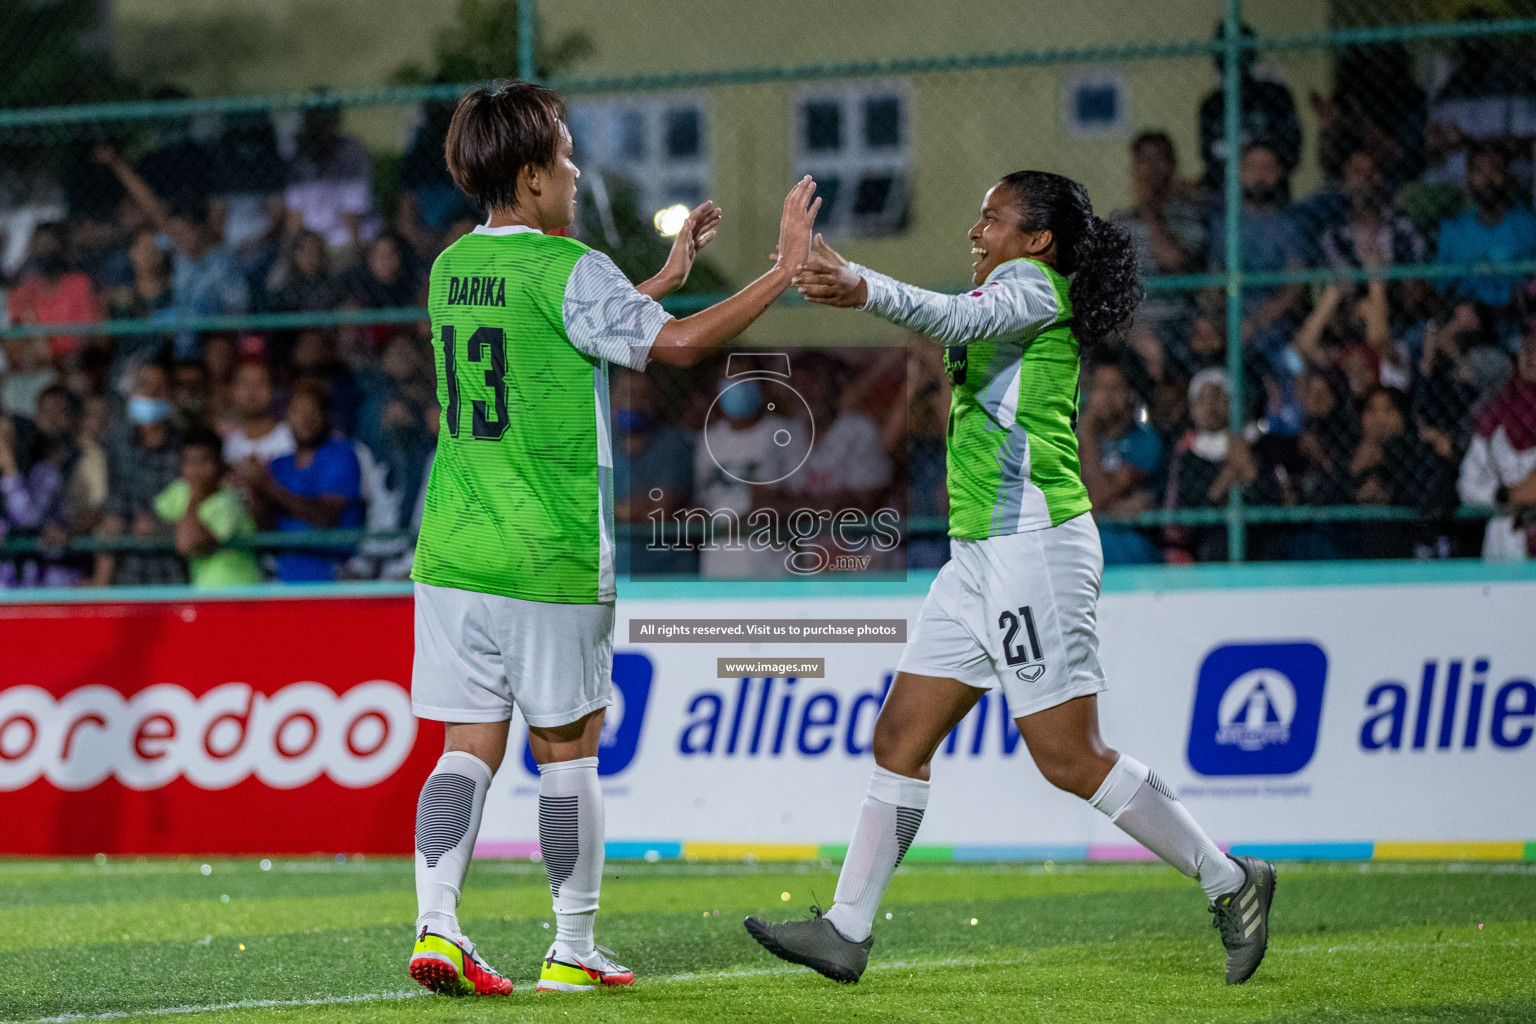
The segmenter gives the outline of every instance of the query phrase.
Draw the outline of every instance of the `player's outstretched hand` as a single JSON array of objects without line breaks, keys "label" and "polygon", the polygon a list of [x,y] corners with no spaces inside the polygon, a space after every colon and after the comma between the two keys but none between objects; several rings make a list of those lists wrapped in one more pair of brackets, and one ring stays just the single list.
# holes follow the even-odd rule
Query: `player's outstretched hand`
[{"label": "player's outstretched hand", "polygon": [[665,265],[659,277],[667,280],[669,292],[681,287],[688,278],[697,255],[716,236],[721,217],[721,210],[713,201],[707,200],[691,211],[683,226],[675,237]]},{"label": "player's outstretched hand", "polygon": [[784,203],[777,249],[779,266],[797,273],[809,258],[814,222],[822,201],[820,197],[813,198],[817,184],[810,175],[806,175],[789,192]]},{"label": "player's outstretched hand", "polygon": [[810,302],[844,308],[857,308],[865,305],[868,298],[867,286],[863,278],[849,261],[826,243],[821,234],[816,233],[810,258],[793,279],[795,286]]}]

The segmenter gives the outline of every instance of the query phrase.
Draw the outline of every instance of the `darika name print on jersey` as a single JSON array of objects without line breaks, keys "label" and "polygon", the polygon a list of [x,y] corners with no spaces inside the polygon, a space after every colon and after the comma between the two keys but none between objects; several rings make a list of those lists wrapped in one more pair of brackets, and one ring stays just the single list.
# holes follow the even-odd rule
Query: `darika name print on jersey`
[{"label": "darika name print on jersey", "polygon": [[506,279],[502,277],[479,276],[463,277],[454,276],[449,278],[449,285],[447,305],[473,305],[506,307]]}]

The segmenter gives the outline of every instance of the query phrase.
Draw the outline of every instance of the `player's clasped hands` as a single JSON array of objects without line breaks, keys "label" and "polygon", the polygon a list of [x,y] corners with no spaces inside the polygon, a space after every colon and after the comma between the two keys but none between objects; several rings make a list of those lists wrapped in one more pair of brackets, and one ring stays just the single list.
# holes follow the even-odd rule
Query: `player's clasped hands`
[{"label": "player's clasped hands", "polygon": [[783,208],[776,257],[778,265],[797,274],[810,257],[814,222],[822,202],[821,197],[815,197],[816,183],[809,174],[794,185],[786,197]]},{"label": "player's clasped hands", "polygon": [[862,307],[867,302],[867,289],[863,278],[849,261],[826,243],[821,234],[816,233],[809,259],[796,274],[793,281],[799,292],[810,302],[844,308]]}]

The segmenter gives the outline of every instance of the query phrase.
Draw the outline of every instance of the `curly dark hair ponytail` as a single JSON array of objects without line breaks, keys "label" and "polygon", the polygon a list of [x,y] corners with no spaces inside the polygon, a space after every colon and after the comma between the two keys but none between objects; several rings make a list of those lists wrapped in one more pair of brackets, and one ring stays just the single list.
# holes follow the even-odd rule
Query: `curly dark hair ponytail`
[{"label": "curly dark hair ponytail", "polygon": [[1069,296],[1073,309],[1073,331],[1086,345],[1096,342],[1125,326],[1146,293],[1138,275],[1136,255],[1128,232],[1095,216],[1086,190],[1080,183],[1052,172],[1020,171],[1006,176],[1000,183],[1008,188],[1027,231],[1052,230],[1057,250],[1056,270],[1071,279]]}]

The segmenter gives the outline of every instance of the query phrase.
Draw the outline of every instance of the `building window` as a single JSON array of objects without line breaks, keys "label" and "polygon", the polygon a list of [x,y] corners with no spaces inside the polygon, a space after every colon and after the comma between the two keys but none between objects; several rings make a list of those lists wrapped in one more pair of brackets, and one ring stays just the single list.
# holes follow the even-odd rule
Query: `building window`
[{"label": "building window", "polygon": [[606,178],[620,175],[634,185],[641,220],[648,224],[656,211],[680,202],[693,207],[708,196],[711,174],[708,145],[707,98],[698,94],[677,95],[579,102],[571,105],[571,126],[576,148],[575,160],[586,174],[596,170]]},{"label": "building window", "polygon": [[910,128],[907,123],[910,89],[905,80],[808,86],[794,94],[794,178],[810,173],[816,178],[822,203],[817,225],[829,234],[881,235],[898,232],[906,228],[909,198],[908,181]]},{"label": "building window", "polygon": [[1129,94],[1126,76],[1122,69],[1115,67],[1081,67],[1069,69],[1061,77],[1063,118],[1069,137],[1084,140],[1124,139],[1129,134]]}]

